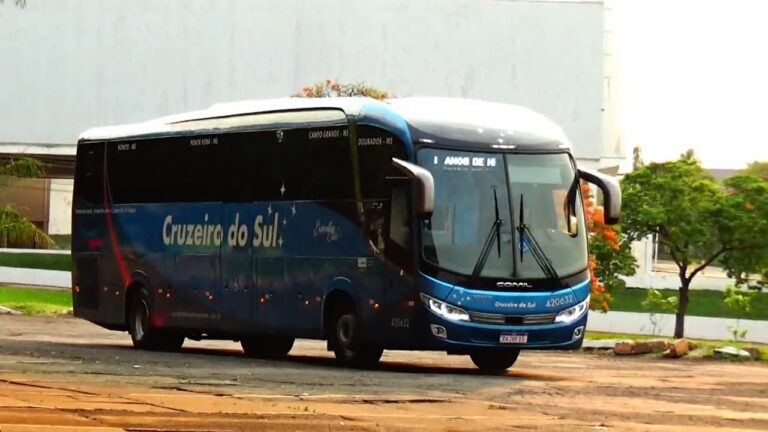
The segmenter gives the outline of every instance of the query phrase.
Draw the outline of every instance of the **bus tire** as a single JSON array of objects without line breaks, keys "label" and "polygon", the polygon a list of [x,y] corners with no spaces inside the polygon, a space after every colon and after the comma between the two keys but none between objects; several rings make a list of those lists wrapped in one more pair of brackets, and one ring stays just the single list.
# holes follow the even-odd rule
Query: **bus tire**
[{"label": "bus tire", "polygon": [[251,335],[240,339],[241,346],[246,356],[257,358],[280,358],[284,357],[289,353],[293,346],[295,339],[290,337],[271,335]]},{"label": "bus tire", "polygon": [[500,350],[480,350],[470,353],[470,357],[474,364],[482,371],[486,373],[497,374],[502,374],[515,363],[520,353],[520,349],[508,349]]},{"label": "bus tire", "polygon": [[134,347],[138,349],[160,351],[178,351],[184,343],[184,336],[169,331],[165,331],[151,326],[151,303],[148,291],[144,288],[140,288],[131,298],[131,304],[128,317],[128,328]]},{"label": "bus tire", "polygon": [[358,368],[372,368],[377,365],[383,353],[383,348],[364,344],[361,338],[361,330],[360,321],[354,311],[343,309],[334,315],[332,330],[329,335],[329,342],[334,351],[337,361],[344,366]]}]

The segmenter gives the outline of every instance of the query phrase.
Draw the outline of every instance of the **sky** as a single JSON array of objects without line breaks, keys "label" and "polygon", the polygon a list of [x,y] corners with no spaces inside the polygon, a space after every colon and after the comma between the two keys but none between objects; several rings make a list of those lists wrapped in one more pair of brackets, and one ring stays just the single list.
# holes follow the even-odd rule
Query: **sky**
[{"label": "sky", "polygon": [[623,140],[628,151],[639,144],[645,161],[659,161],[672,159],[692,147],[706,168],[739,168],[754,160],[768,161],[768,135],[765,131],[768,126],[768,0],[614,0],[616,59],[620,78]]}]

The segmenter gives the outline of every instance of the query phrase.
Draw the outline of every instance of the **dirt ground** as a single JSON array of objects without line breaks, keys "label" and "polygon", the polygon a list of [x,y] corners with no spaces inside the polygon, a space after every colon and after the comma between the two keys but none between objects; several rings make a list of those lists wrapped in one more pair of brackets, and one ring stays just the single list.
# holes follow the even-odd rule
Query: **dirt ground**
[{"label": "dirt ground", "polygon": [[321,341],[298,341],[287,361],[264,361],[245,358],[233,342],[186,342],[182,353],[151,353],[132,350],[127,334],[107,331],[79,319],[0,316],[0,432],[40,431],[289,431],[450,430],[454,431],[535,430],[558,431],[768,431],[768,368],[764,364],[642,358],[615,358],[609,355],[551,352],[525,352],[506,376],[483,376],[476,371],[468,358],[421,352],[386,352],[379,371],[356,371],[336,367]]}]

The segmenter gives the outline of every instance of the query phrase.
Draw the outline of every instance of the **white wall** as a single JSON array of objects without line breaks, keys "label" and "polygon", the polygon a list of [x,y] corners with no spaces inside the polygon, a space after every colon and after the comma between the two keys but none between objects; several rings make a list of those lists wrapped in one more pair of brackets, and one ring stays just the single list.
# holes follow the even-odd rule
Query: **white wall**
[{"label": "white wall", "polygon": [[562,125],[573,142],[577,156],[594,159],[615,154],[614,143],[603,149],[603,6],[601,1],[428,0],[131,0],[33,0],[21,11],[9,0],[0,6],[0,65],[0,142],[45,143],[72,143],[82,130],[94,126],[138,121],[166,114],[206,107],[215,102],[290,95],[304,86],[329,77],[348,82],[363,81],[399,95],[431,95],[467,97],[522,104],[541,112]]},{"label": "white wall", "polygon": [[[594,331],[616,333],[653,335],[668,337],[674,336],[675,316],[671,314],[656,314],[654,318],[656,322],[655,327],[651,319],[651,315],[647,313],[621,312],[590,312],[588,320],[587,331]],[[748,330],[744,340],[749,342],[768,343],[768,321],[759,321],[755,320],[686,316],[685,321],[685,337],[709,340],[728,340],[733,338],[728,326],[733,326]]]},{"label": "white wall", "polygon": [[52,179],[50,182],[48,234],[71,234],[71,215],[73,191],[73,179]]}]

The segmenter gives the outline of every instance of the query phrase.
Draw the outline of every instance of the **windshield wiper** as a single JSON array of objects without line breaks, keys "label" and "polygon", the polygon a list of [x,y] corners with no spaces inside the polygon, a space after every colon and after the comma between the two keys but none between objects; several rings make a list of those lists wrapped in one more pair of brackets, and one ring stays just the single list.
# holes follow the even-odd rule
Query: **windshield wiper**
[{"label": "windshield wiper", "polygon": [[472,279],[473,281],[480,275],[490,253],[495,238],[497,244],[497,252],[499,257],[501,257],[501,245],[500,232],[503,222],[500,218],[496,188],[493,187],[495,214],[495,218],[485,242],[482,247],[480,255],[477,260],[472,273]]},{"label": "windshield wiper", "polygon": [[524,217],[524,205],[523,194],[520,195],[519,220],[518,232],[520,255],[520,261],[523,262],[524,249],[525,243],[529,246],[534,259],[545,275],[556,283],[559,287],[561,284],[560,278],[552,262],[547,256],[535,238],[529,227],[525,224]]}]

